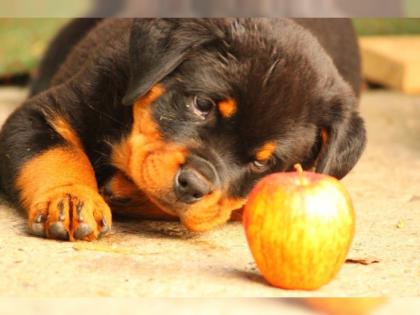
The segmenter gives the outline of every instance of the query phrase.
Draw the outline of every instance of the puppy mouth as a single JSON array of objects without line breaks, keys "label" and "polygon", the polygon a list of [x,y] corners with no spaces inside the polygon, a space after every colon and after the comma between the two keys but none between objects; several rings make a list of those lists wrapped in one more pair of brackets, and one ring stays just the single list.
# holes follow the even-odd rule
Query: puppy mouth
[{"label": "puppy mouth", "polygon": [[170,201],[170,200],[149,195],[148,194],[149,199],[164,212],[170,215],[178,217],[179,216],[177,211],[175,209],[173,201]]}]

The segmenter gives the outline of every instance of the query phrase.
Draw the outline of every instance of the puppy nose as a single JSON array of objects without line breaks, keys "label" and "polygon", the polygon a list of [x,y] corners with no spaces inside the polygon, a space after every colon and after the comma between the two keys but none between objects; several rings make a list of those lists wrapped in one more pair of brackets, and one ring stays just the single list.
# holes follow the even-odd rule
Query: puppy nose
[{"label": "puppy nose", "polygon": [[210,183],[199,173],[193,169],[189,168],[182,168],[178,173],[175,179],[174,188],[177,199],[182,202],[189,204],[192,204],[197,202],[205,196],[211,193],[212,189]]}]

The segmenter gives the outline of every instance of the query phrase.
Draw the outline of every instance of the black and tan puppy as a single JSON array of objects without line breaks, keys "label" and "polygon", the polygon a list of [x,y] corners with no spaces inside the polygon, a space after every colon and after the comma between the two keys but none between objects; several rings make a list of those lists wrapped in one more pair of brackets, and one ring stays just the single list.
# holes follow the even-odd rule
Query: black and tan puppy
[{"label": "black and tan puppy", "polygon": [[205,231],[229,220],[233,211],[242,207],[250,190],[259,179],[270,173],[289,170],[298,162],[307,168],[342,178],[351,170],[361,155],[365,142],[365,130],[357,109],[360,80],[357,43],[350,21],[342,20],[232,19],[168,19],[110,20],[97,23],[75,22],[57,38],[47,54],[31,96],[7,121],[0,134],[0,172],[2,189],[28,212],[30,232],[50,238],[77,240],[93,240],[108,231],[112,223],[110,205],[120,210],[155,218],[179,218],[186,227],[195,231]]}]

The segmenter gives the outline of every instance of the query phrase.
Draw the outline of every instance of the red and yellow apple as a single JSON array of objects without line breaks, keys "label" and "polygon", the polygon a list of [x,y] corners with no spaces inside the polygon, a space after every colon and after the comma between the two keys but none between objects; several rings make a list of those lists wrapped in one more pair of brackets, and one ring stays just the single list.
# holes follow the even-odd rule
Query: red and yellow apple
[{"label": "red and yellow apple", "polygon": [[304,172],[298,164],[296,172],[272,174],[258,183],[251,193],[244,210],[243,221],[248,243],[258,268],[268,282],[274,286],[286,289],[305,290],[315,290],[331,281],[336,275],[345,261],[354,235],[355,227],[355,216],[350,196],[341,183],[336,179],[325,175],[308,172]]}]

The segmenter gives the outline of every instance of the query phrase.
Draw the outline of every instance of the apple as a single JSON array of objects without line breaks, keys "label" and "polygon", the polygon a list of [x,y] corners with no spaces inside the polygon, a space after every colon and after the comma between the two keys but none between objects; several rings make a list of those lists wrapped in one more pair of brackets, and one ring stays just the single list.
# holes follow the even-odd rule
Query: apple
[{"label": "apple", "polygon": [[309,305],[309,306],[318,311],[322,314],[331,315],[366,315],[371,314],[371,312],[382,304],[387,300],[384,298],[309,298],[304,301]]},{"label": "apple", "polygon": [[315,290],[328,283],[334,278],[345,261],[354,235],[355,227],[355,215],[349,194],[338,180],[329,176],[303,171],[301,165],[295,165],[297,172],[283,173],[277,173],[266,177],[257,184],[250,194],[243,215],[243,222],[249,246],[258,268],[268,282],[274,286],[285,289],[302,290]]}]

